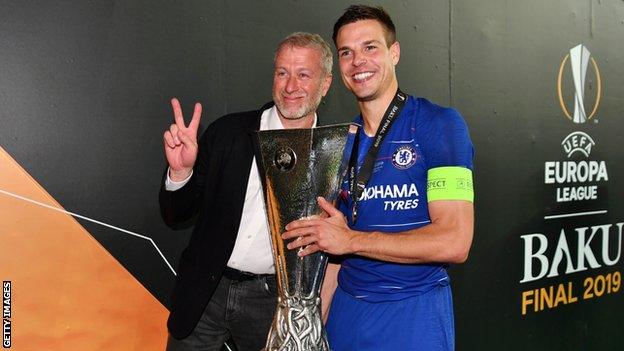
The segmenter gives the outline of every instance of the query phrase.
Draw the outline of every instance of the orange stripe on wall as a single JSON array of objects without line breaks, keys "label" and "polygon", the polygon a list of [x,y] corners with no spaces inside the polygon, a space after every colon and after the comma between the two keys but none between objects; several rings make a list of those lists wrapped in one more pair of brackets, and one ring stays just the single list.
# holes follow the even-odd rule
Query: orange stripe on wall
[{"label": "orange stripe on wall", "polygon": [[[4,195],[0,193],[0,279],[12,281],[12,350],[164,350],[167,336],[166,323],[168,310],[155,298],[71,216]],[[59,204],[23,169],[0,146],[0,189],[60,208]]]}]

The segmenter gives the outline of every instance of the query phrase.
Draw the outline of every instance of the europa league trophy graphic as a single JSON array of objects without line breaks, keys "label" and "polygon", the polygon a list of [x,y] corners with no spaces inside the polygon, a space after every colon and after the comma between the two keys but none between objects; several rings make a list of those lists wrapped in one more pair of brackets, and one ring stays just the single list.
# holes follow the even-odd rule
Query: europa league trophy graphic
[{"label": "europa league trophy graphic", "polygon": [[581,44],[569,50],[570,52],[570,59],[573,76],[575,90],[574,101],[575,99],[573,123],[584,123],[587,118],[587,114],[585,110],[584,101],[585,81],[587,68],[591,54],[587,48]]},{"label": "europa league trophy graphic", "polygon": [[335,199],[345,167],[343,156],[350,125],[345,124],[306,129],[291,129],[260,131],[258,135],[261,154],[267,211],[278,286],[278,305],[267,341],[265,351],[325,351],[329,349],[325,332],[322,324],[320,300],[320,290],[327,262],[327,255],[320,251],[302,258],[297,255],[298,250],[289,250],[281,237],[286,225],[292,221],[302,218],[320,215],[322,211],[318,206],[316,198],[321,195],[330,201]]}]

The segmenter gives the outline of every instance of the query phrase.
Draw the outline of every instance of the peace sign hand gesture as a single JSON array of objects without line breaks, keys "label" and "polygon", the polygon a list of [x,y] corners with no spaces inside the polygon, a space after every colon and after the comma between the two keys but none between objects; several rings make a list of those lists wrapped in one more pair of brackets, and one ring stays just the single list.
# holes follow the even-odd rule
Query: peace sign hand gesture
[{"label": "peace sign hand gesture", "polygon": [[195,104],[193,116],[187,128],[185,124],[180,103],[176,98],[172,98],[171,103],[173,109],[175,121],[164,134],[164,147],[166,156],[170,169],[169,177],[174,181],[180,181],[187,178],[190,174],[195,163],[198,151],[197,133],[201,117],[202,107],[200,103]]}]

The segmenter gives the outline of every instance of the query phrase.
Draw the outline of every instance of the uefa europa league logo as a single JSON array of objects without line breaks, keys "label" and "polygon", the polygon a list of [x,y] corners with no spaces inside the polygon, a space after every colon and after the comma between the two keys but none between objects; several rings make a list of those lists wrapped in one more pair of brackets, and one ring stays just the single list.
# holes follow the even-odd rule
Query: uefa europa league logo
[{"label": "uefa europa league logo", "polygon": [[[599,70],[596,62],[587,48],[580,44],[570,50],[561,63],[558,76],[557,85],[559,102],[562,109],[567,118],[578,124],[584,123],[588,120],[593,118],[597,110],[600,101],[601,89],[601,80]],[[574,110],[573,115],[570,115],[563,98],[562,87],[563,70],[569,59],[574,87]],[[590,60],[593,66],[596,82],[596,95],[592,109],[588,114],[586,107],[584,98],[587,69]]]}]

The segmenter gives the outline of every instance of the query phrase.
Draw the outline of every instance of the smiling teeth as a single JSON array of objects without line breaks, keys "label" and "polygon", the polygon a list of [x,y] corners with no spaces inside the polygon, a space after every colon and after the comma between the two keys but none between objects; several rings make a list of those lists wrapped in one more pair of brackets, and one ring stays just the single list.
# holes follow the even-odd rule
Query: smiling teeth
[{"label": "smiling teeth", "polygon": [[374,74],[371,72],[365,72],[363,73],[359,73],[354,75],[353,77],[354,79],[359,81],[364,80],[368,78]]}]

